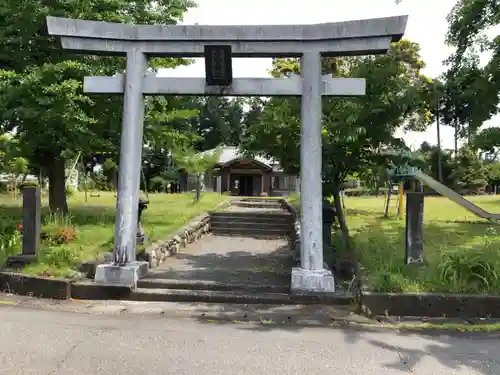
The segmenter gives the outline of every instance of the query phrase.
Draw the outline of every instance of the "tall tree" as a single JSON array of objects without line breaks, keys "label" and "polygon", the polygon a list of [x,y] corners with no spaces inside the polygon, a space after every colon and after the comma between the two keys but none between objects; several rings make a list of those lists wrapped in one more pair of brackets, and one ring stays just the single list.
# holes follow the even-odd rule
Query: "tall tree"
[{"label": "tall tree", "polygon": [[201,195],[201,183],[204,173],[215,165],[219,159],[220,155],[220,149],[215,149],[215,151],[211,151],[200,153],[190,147],[189,148],[174,150],[173,153],[173,158],[178,168],[182,169],[190,175],[195,177],[196,181],[195,198],[195,202],[199,202]]},{"label": "tall tree", "polygon": [[197,107],[199,111],[198,117],[192,118],[191,124],[196,131],[200,138],[195,148],[200,151],[213,149],[222,144],[236,146],[240,144],[243,130],[242,128],[243,108],[243,104],[241,99],[230,99],[226,97],[201,97],[197,99]]},{"label": "tall tree", "polygon": [[[347,241],[348,231],[339,198],[339,189],[347,176],[367,168],[378,167],[387,163],[392,156],[382,151],[389,148],[401,149],[405,147],[402,140],[394,137],[394,132],[401,126],[413,130],[423,130],[431,122],[429,83],[429,79],[421,75],[420,70],[425,66],[419,55],[419,45],[403,39],[400,43],[393,44],[387,55],[323,60],[323,72],[329,72],[339,76],[362,77],[367,79],[367,91],[364,97],[323,99],[323,191],[325,195],[333,195],[339,218],[339,223]],[[300,153],[300,103],[298,99],[285,99],[274,98],[265,103],[261,121],[249,127],[244,147],[251,153],[261,153],[279,160],[285,169],[291,172],[299,171]],[[285,76],[300,72],[297,60],[277,59],[273,65],[272,76]]]},{"label": "tall tree", "polygon": [[[447,44],[457,49],[449,59],[450,67],[447,74],[451,81],[458,83],[462,105],[458,106],[460,111],[465,107],[461,114],[457,114],[458,118],[466,118],[468,127],[466,133],[470,140],[485,120],[498,113],[500,97],[500,34],[490,40],[486,37],[486,33],[491,27],[500,24],[500,0],[458,0],[448,17],[449,27],[446,37]],[[482,69],[478,65],[478,52],[491,52],[491,58]]]},{"label": "tall tree", "polygon": [[[180,20],[184,12],[195,4],[190,0],[162,0],[158,1],[142,0],[105,0],[71,1],[24,0],[16,1],[0,0],[0,57],[0,102],[4,131],[12,131],[21,140],[28,158],[39,163],[49,176],[49,201],[51,210],[64,213],[68,211],[65,193],[65,157],[81,150],[86,154],[93,150],[109,149],[118,144],[120,129],[121,98],[104,96],[97,99],[82,94],[83,77],[87,75],[110,75],[124,69],[124,59],[118,58],[72,55],[58,47],[54,38],[48,36],[46,32],[46,15],[125,23],[172,24]],[[171,67],[186,62],[181,60],[155,59],[151,61],[153,67]],[[159,99],[152,99],[155,104]]]}]

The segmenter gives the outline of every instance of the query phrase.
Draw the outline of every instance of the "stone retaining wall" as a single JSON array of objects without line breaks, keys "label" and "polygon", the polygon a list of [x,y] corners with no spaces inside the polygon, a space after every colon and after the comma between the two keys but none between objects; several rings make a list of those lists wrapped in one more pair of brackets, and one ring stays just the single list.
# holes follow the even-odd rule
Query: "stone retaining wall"
[{"label": "stone retaining wall", "polygon": [[[174,255],[183,248],[192,243],[197,241],[210,232],[210,213],[205,213],[192,220],[185,226],[179,230],[173,235],[166,240],[157,241],[148,247],[142,252],[137,255],[138,260],[143,260],[149,262],[149,268],[154,268],[165,262],[167,258]],[[218,205],[214,210],[220,210],[230,205],[231,201],[225,201]]]},{"label": "stone retaining wall", "polygon": [[158,241],[147,247],[143,253],[139,255],[140,258],[149,262],[149,267],[153,268],[157,267],[165,261],[169,257],[175,254],[188,245],[199,240],[210,231],[210,217],[208,213],[206,213],[197,217],[167,240]]}]

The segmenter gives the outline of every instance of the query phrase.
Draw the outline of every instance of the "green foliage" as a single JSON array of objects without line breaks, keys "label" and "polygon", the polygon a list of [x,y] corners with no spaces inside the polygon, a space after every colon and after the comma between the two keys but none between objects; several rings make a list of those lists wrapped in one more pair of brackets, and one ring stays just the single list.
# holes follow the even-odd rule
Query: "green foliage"
[{"label": "green foliage", "polygon": [[[388,163],[393,156],[381,153],[386,149],[400,149],[405,147],[402,140],[394,137],[394,133],[401,125],[410,130],[424,130],[432,119],[431,106],[431,95],[428,87],[431,80],[421,75],[420,70],[425,66],[419,55],[419,45],[403,39],[400,43],[393,44],[387,55],[347,58],[323,59],[323,73],[327,72],[341,76],[367,78],[367,91],[365,96],[358,98],[335,98],[323,100],[323,167],[324,193],[329,196],[340,185],[349,174],[366,172],[368,168],[378,169]],[[300,104],[298,99],[285,99],[274,98],[262,104],[261,120],[249,125],[244,140],[244,148],[250,153],[262,153],[279,161],[288,172],[295,172],[299,171],[300,151]],[[277,77],[299,72],[298,59],[274,59],[272,75]]]},{"label": "green foliage", "polygon": [[[497,113],[500,97],[500,35],[490,41],[486,36],[487,28],[500,24],[500,3],[496,0],[458,0],[448,17],[449,27],[446,37],[448,45],[457,48],[449,60],[450,68],[446,74],[449,90],[449,100],[454,117],[459,117],[455,126],[461,125],[457,130],[458,137],[473,137],[483,123]],[[492,56],[483,68],[479,63],[479,53],[490,52]],[[494,140],[485,143],[491,146]]]},{"label": "green foliage", "polygon": [[459,150],[459,154],[455,160],[455,168],[452,174],[455,184],[455,188],[460,192],[467,194],[473,194],[482,193],[487,183],[487,169],[482,161],[478,159],[474,151],[469,148],[465,147]]},{"label": "green foliage", "polygon": [[12,175],[15,180],[19,175],[28,172],[28,163],[27,159],[21,156],[22,155],[20,145],[17,139],[13,138],[11,134],[4,134],[0,136],[0,172]]},{"label": "green foliage", "polygon": [[170,184],[170,181],[166,179],[161,176],[156,176],[152,178],[151,178],[149,182],[149,188],[151,192],[166,192],[169,184]]},{"label": "green foliage", "polygon": [[455,290],[462,290],[468,287],[472,287],[477,290],[490,291],[495,285],[498,280],[498,276],[495,270],[495,265],[492,261],[485,259],[483,255],[478,253],[463,251],[458,251],[453,253],[445,255],[439,267],[440,273],[440,277],[442,281],[452,285]]},{"label": "green foliage", "polygon": [[0,216],[0,268],[4,267],[8,257],[15,255],[19,253],[21,249],[21,235],[18,229],[16,220],[12,218],[7,216],[2,213]]},{"label": "green foliage", "polygon": [[39,183],[36,181],[30,180],[32,181],[27,180],[29,181],[25,181],[19,185],[20,190],[21,189],[25,187],[28,187],[39,186]]},{"label": "green foliage", "polygon": [[482,130],[474,136],[472,144],[474,148],[482,150],[491,154],[497,154],[497,148],[500,147],[500,128],[496,127],[487,128]]},{"label": "green foliage", "polygon": [[78,258],[74,250],[66,246],[49,246],[41,249],[38,261],[43,264],[55,268],[64,268],[62,267],[75,268]]},{"label": "green foliage", "polygon": [[69,185],[67,185],[65,189],[65,193],[67,197],[70,197],[74,195],[75,193],[75,188],[73,186]]},{"label": "green foliage", "polygon": [[455,168],[455,164],[452,158],[451,152],[447,150],[441,150],[436,146],[432,146],[425,142],[424,141],[417,152],[421,157],[419,162],[415,163],[424,173],[428,174],[435,179],[438,180],[439,175],[438,168],[439,159],[441,160],[442,174],[442,183],[447,186],[452,187],[456,185],[453,176],[453,172]]},{"label": "green foliage", "polygon": [[500,184],[500,163],[498,162],[492,162],[494,163],[486,164],[486,177],[488,181],[488,183],[492,186],[499,186]]},{"label": "green foliage", "polygon": [[202,153],[198,153],[192,149],[186,148],[182,150],[177,150],[173,151],[172,155],[178,167],[185,170],[189,174],[195,175],[199,175],[215,165],[220,157],[220,149],[216,149],[213,151],[207,151]]},{"label": "green foliage", "polygon": [[[0,54],[0,111],[3,131],[13,131],[20,142],[23,157],[48,173],[50,185],[49,200],[53,211],[65,212],[68,206],[64,198],[64,158],[81,151],[87,154],[91,152],[116,150],[119,142],[122,99],[117,96],[102,96],[92,98],[82,94],[83,77],[90,75],[111,75],[124,69],[124,59],[119,57],[78,56],[60,49],[56,40],[46,34],[46,15],[125,23],[162,24],[172,24],[181,19],[184,12],[195,5],[191,0],[166,0],[156,1],[153,6],[149,0],[130,1],[126,0],[91,0],[83,2],[54,1],[49,3],[40,1],[23,0],[14,2],[5,0],[0,0],[0,50],[10,52]],[[147,100],[148,112],[146,118],[146,136],[150,134],[148,129],[154,125],[155,111],[166,116],[170,111],[165,98],[152,98]],[[177,59],[151,59],[150,64],[153,68],[172,67],[190,62]]]},{"label": "green foliage", "polygon": [[218,148],[212,151],[208,151],[201,153],[196,153],[192,148],[187,148],[180,150],[176,150],[171,154],[180,170],[182,169],[189,174],[195,176],[196,180],[196,190],[195,201],[199,203],[201,191],[201,180],[202,174],[210,168],[214,167],[220,157],[220,149]]}]

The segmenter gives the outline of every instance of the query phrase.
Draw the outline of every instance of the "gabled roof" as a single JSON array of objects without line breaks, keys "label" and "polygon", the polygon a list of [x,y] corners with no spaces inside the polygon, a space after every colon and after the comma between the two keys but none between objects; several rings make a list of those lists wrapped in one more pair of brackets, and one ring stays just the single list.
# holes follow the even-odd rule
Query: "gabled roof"
[{"label": "gabled roof", "polygon": [[[224,146],[217,149],[215,149],[204,151],[203,154],[208,153],[213,153],[220,149],[220,156],[217,164],[224,166],[241,159],[248,159],[242,151],[238,147],[232,146]],[[256,162],[274,170],[280,170],[279,164],[277,161],[260,156],[255,156],[250,159],[256,160]]]}]

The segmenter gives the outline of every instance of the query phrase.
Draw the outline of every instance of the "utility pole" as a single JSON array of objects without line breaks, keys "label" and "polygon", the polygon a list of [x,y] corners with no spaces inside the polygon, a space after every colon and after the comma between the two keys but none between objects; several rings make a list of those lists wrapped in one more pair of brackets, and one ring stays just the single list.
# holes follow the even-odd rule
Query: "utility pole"
[{"label": "utility pole", "polygon": [[439,119],[440,111],[439,112],[440,106],[440,100],[438,100],[436,111],[436,117],[437,133],[437,137],[438,157],[438,179],[440,183],[443,183],[442,168],[442,152],[441,148],[440,127],[440,123]]}]

